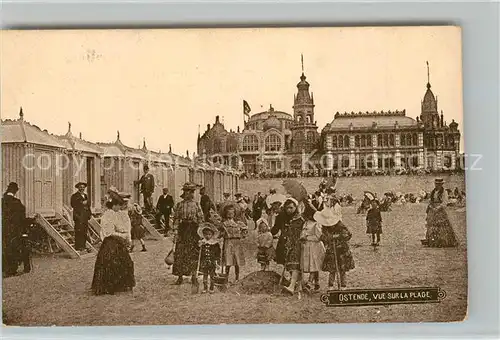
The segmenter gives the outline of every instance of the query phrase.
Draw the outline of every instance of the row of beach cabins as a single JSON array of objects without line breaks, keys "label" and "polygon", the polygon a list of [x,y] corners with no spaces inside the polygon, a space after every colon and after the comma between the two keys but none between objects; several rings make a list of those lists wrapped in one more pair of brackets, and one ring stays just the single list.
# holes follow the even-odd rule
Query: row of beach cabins
[{"label": "row of beach cabins", "polygon": [[[103,210],[105,194],[111,185],[121,191],[130,193],[132,202],[142,202],[138,186],[133,183],[143,174],[143,166],[147,163],[155,179],[155,189],[153,197],[154,203],[162,193],[162,189],[166,187],[176,202],[180,201],[181,187],[185,182],[190,181],[205,187],[207,193],[214,202],[222,201],[224,191],[235,195],[238,190],[240,173],[234,169],[201,161],[192,157],[173,154],[170,147],[168,153],[155,152],[147,149],[145,141],[142,148],[133,148],[122,144],[119,133],[113,143],[93,143],[73,135],[70,123],[66,135],[55,135],[27,122],[21,109],[17,120],[1,120],[2,172],[3,188],[10,182],[16,182],[19,186],[18,196],[26,206],[27,217],[34,217],[41,225],[56,219],[58,225],[67,223],[66,229],[70,228],[72,223],[67,215],[70,209],[70,197],[76,191],[75,186],[79,181],[88,183],[87,191],[93,212],[97,214]],[[57,243],[64,243],[60,240],[65,235],[58,235],[47,225],[45,229]],[[72,253],[67,244],[63,244],[66,251]],[[75,257],[79,254],[69,254]]]}]

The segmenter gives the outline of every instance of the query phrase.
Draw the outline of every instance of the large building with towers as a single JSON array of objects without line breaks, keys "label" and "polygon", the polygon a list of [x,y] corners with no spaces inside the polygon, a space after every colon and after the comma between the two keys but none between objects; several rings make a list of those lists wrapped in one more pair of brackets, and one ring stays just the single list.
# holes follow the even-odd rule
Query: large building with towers
[{"label": "large building with towers", "polygon": [[268,110],[251,115],[241,131],[227,130],[217,116],[213,126],[207,125],[206,131],[197,138],[198,154],[211,157],[213,161],[238,167],[245,172],[250,174],[287,172],[292,171],[308,171],[315,168],[337,172],[356,171],[381,171],[409,169],[450,170],[457,169],[460,156],[460,132],[457,124],[454,120],[448,124],[444,119],[443,110],[439,112],[437,98],[432,91],[429,78],[421,105],[421,112],[415,119],[406,115],[406,110],[336,113],[331,121],[319,132],[315,119],[314,98],[304,72],[302,72],[292,106],[293,114],[275,110],[271,104]]}]

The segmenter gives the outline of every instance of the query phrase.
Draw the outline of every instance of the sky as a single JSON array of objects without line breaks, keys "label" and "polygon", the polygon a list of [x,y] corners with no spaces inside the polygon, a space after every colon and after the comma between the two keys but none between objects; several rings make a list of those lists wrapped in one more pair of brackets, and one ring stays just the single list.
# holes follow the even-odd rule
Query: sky
[{"label": "sky", "polygon": [[277,110],[293,113],[293,97],[301,72],[301,53],[304,61],[304,70],[315,100],[315,117],[320,131],[333,117],[335,112],[405,110],[408,116],[415,118],[419,115],[421,102],[426,90],[428,60],[430,67],[431,89],[438,98],[438,110],[444,112],[444,120],[450,123],[454,118],[463,132],[461,29],[453,26],[431,27],[299,28],[128,30],[1,31],[1,118],[16,119],[22,105],[25,119],[54,134],[65,134],[71,121],[73,134],[93,142],[115,142],[117,129],[123,143],[132,147],[142,146],[143,138],[150,150],[167,152],[170,143],[174,153],[196,152],[196,139],[200,127],[201,133],[220,116],[227,130],[243,126],[242,100],[248,101],[253,114],[268,109],[270,104]]}]

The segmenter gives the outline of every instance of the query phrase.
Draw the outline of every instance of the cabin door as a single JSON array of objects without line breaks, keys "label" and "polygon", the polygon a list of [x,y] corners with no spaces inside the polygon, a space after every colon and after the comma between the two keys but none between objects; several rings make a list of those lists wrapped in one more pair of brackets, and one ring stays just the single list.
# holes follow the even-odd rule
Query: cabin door
[{"label": "cabin door", "polygon": [[87,191],[89,203],[90,206],[93,206],[93,203],[95,198],[95,194],[94,185],[95,187],[94,178],[94,159],[90,157],[86,157],[86,175]]},{"label": "cabin door", "polygon": [[34,188],[33,197],[35,209],[36,212],[40,212],[55,211],[55,175],[54,170],[56,165],[54,160],[54,156],[53,152],[49,152],[35,151],[34,183]]}]

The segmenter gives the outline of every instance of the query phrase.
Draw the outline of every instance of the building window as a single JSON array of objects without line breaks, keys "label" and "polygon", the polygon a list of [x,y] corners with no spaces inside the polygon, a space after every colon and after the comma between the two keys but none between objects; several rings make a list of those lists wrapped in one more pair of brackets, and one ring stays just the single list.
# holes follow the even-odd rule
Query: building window
[{"label": "building window", "polygon": [[349,137],[350,136],[345,135],[344,138],[344,147],[348,148],[350,146]]},{"label": "building window", "polygon": [[383,146],[386,147],[389,145],[389,136],[386,134],[384,134],[383,137]]},{"label": "building window", "polygon": [[418,137],[417,133],[413,133],[412,137],[412,141],[414,146],[418,146]]},{"label": "building window", "polygon": [[368,147],[372,147],[372,136],[370,135],[368,135],[366,136],[367,140],[367,145]]},{"label": "building window", "polygon": [[389,144],[392,148],[395,144],[395,138],[394,134],[390,134],[389,137]]},{"label": "building window", "polygon": [[314,132],[310,131],[307,134],[307,142],[310,143],[314,143]]},{"label": "building window", "polygon": [[444,159],[444,167],[449,168],[451,167],[452,161],[452,157],[450,155],[446,155]]},{"label": "building window", "polygon": [[406,144],[406,138],[404,134],[401,134],[400,137],[400,144],[401,146],[405,146]]},{"label": "building window", "polygon": [[220,138],[216,138],[214,141],[213,149],[214,153],[221,153],[223,149],[223,144],[221,139]]},{"label": "building window", "polygon": [[272,134],[265,138],[265,151],[280,151],[281,149],[281,137],[276,134]]},{"label": "building window", "polygon": [[418,167],[418,156],[415,156],[415,154],[412,158],[412,166],[414,167]]},{"label": "building window", "polygon": [[242,151],[258,151],[259,147],[258,143],[258,139],[257,136],[252,134],[253,135],[246,135],[243,139]]},{"label": "building window", "polygon": [[236,152],[237,150],[238,143],[237,139],[233,136],[232,136],[228,138],[226,144],[226,148],[227,152]]},{"label": "building window", "polygon": [[337,148],[337,136],[333,136],[332,141],[332,146],[333,148]]},{"label": "building window", "polygon": [[383,146],[383,142],[382,135],[380,134],[378,135],[377,136],[377,143],[378,147],[382,147]]},{"label": "building window", "polygon": [[366,135],[362,135],[361,138],[361,147],[366,147],[367,145],[366,146],[367,142],[367,137]]},{"label": "building window", "polygon": [[360,137],[361,136],[357,135],[355,137],[355,147],[360,147]]},{"label": "building window", "polygon": [[343,155],[342,156],[342,167],[344,168],[348,168],[349,166],[349,156]]}]

